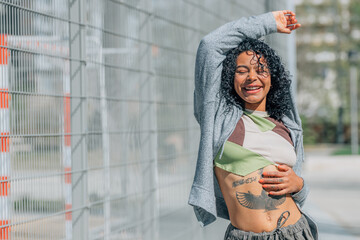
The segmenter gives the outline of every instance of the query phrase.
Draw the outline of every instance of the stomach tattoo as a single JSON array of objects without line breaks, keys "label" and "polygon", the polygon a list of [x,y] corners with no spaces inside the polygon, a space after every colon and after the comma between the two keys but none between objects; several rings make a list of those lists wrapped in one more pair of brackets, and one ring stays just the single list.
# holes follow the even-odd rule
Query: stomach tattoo
[{"label": "stomach tattoo", "polygon": [[[276,196],[269,196],[263,188],[260,195],[256,195],[254,194],[250,191],[244,192],[240,192],[236,191],[236,198],[239,204],[246,208],[251,209],[263,209],[266,211],[265,212],[278,209],[277,207],[284,203],[286,199],[286,195]],[[256,181],[258,177],[256,176],[253,176],[239,180],[233,182],[232,185],[233,188],[244,184],[248,184]],[[258,170],[258,174],[261,177],[263,169]]]}]

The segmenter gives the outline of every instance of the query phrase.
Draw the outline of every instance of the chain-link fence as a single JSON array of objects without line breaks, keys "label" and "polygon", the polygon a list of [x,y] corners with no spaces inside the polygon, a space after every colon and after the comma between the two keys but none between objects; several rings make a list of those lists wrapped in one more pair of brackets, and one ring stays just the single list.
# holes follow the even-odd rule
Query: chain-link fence
[{"label": "chain-link fence", "polygon": [[[203,239],[207,231],[200,228],[187,201],[193,177],[199,139],[199,128],[193,116],[193,74],[196,49],[200,40],[204,35],[227,21],[268,11],[274,8],[275,1],[187,0],[0,0],[0,71],[1,111],[0,216],[0,239]],[[285,38],[271,37],[270,42],[282,50],[285,58],[290,45]],[[288,0],[276,1],[278,8],[288,8]],[[226,229],[220,229],[220,237]]]}]

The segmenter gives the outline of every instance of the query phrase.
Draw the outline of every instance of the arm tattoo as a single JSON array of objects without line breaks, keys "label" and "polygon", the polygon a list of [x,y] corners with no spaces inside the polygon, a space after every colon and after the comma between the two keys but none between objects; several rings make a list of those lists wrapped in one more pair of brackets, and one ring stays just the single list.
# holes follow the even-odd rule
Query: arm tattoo
[{"label": "arm tattoo", "polygon": [[265,190],[262,190],[261,195],[255,195],[250,192],[249,190],[246,194],[246,192],[236,192],[236,197],[240,205],[247,208],[252,209],[263,209],[266,211],[265,212],[277,209],[277,207],[285,202],[286,197],[285,195],[277,196],[268,196]]},{"label": "arm tattoo", "polygon": [[256,175],[255,177],[250,177],[246,179],[241,179],[233,182],[232,186],[233,188],[238,186],[241,185],[251,183],[257,180],[257,179]]}]

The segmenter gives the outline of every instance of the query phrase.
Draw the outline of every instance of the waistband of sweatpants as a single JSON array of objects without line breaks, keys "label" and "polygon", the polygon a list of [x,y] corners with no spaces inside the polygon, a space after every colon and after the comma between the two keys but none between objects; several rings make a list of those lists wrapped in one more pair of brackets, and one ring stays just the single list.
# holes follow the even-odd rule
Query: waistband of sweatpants
[{"label": "waistband of sweatpants", "polygon": [[260,237],[272,235],[276,232],[286,234],[294,234],[298,232],[302,231],[307,228],[308,228],[310,231],[308,222],[304,215],[301,215],[300,219],[295,223],[291,225],[289,225],[285,227],[277,228],[270,232],[263,232],[259,233],[251,232],[244,231],[237,228],[230,223],[226,231],[226,235],[230,234],[232,233],[236,235],[249,236],[262,236]]}]

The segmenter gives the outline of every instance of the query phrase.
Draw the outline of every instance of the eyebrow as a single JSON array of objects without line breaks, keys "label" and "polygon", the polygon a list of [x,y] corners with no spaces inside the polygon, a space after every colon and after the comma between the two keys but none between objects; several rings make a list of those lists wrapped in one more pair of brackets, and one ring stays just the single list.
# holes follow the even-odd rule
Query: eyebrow
[{"label": "eyebrow", "polygon": [[242,67],[247,69],[248,71],[249,69],[249,67],[245,65],[239,65],[235,68],[237,69]]},{"label": "eyebrow", "polygon": [[[241,67],[248,69],[246,70],[250,70],[250,68],[248,66],[244,65],[240,65],[236,66],[236,69],[241,68],[243,68]],[[265,65],[262,66],[266,69],[267,69],[269,68]],[[254,67],[258,68],[260,66],[258,64]]]}]

